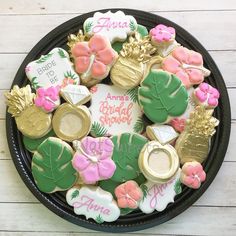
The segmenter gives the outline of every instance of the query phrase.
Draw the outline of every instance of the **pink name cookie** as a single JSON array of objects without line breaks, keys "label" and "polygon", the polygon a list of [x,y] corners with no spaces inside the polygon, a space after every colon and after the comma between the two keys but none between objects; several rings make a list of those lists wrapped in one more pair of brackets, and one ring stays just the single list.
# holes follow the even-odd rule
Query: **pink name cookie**
[{"label": "pink name cookie", "polygon": [[85,137],[79,142],[75,145],[77,150],[73,158],[72,163],[73,167],[78,171],[82,179],[85,184],[93,184],[100,180],[109,179],[114,173],[116,168],[115,164],[111,158],[112,156],[114,146],[112,142],[109,138],[103,137],[99,138]]},{"label": "pink name cookie", "polygon": [[215,108],[217,105],[218,107],[218,100],[220,96],[220,94],[218,90],[210,85],[206,83],[202,83],[195,89],[194,94],[194,96],[197,103],[206,107],[207,108]]},{"label": "pink name cookie", "polygon": [[55,87],[53,86],[50,87],[45,89],[44,88],[40,88],[36,90],[36,97],[34,101],[36,106],[41,108],[46,112],[51,112],[55,109],[60,105],[60,99],[59,95],[60,87],[58,86]]},{"label": "pink name cookie", "polygon": [[164,70],[172,73],[182,80],[183,84],[188,88],[193,85],[198,84],[199,84],[203,81],[205,77],[210,75],[210,71],[203,67],[203,59],[201,54],[197,52],[193,51],[181,46],[182,47],[177,47],[172,53],[172,54],[163,60],[162,65],[162,69]]},{"label": "pink name cookie", "polygon": [[96,34],[87,42],[79,42],[75,44],[71,51],[74,60],[76,72],[80,74],[83,82],[88,84],[90,79],[96,79],[97,83],[101,80],[105,78],[108,74],[112,65],[114,64],[118,55],[112,48],[110,43],[106,37],[102,35]]}]

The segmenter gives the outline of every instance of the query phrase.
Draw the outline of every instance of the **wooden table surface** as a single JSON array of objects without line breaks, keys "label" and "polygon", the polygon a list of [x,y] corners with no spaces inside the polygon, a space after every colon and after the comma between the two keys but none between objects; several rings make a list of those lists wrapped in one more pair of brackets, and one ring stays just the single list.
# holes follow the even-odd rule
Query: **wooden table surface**
[{"label": "wooden table surface", "polygon": [[203,196],[191,207],[180,215],[166,223],[159,226],[142,231],[132,233],[132,235],[236,235],[236,161],[235,157],[236,149],[236,70],[236,0],[199,0],[195,1],[185,0],[178,1],[170,0],[77,0],[55,0],[51,1],[45,0],[23,0],[19,1],[13,0],[0,0],[0,71],[1,75],[0,84],[0,176],[0,235],[12,236],[16,235],[33,236],[78,235],[82,236],[99,235],[111,235],[106,233],[92,231],[72,224],[62,219],[51,212],[39,202],[26,187],[20,178],[14,166],[9,153],[5,132],[5,108],[3,96],[4,91],[9,89],[15,74],[22,61],[29,51],[41,38],[55,27],[69,19],[86,12],[107,8],[134,8],[151,12],[165,17],[175,22],[187,30],[201,42],[213,57],[220,69],[226,82],[231,102],[232,116],[232,127],[230,143],[224,162],[215,180]]}]

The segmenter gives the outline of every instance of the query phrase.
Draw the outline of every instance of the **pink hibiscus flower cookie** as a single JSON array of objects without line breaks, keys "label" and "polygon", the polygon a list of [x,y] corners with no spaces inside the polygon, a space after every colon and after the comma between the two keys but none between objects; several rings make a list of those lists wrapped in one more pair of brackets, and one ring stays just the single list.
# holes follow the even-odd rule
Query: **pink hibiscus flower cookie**
[{"label": "pink hibiscus flower cookie", "polygon": [[46,113],[51,112],[55,109],[60,105],[60,98],[59,96],[60,86],[55,86],[57,87],[52,86],[51,87],[44,89],[46,88],[38,88],[36,91],[36,97],[34,101],[36,106],[42,108]]},{"label": "pink hibiscus flower cookie", "polygon": [[191,162],[187,162],[183,165],[181,173],[180,179],[182,183],[190,188],[197,189],[201,186],[201,183],[205,181],[206,177],[206,173],[204,171],[202,165],[198,162],[195,161]]},{"label": "pink hibiscus flower cookie", "polygon": [[110,43],[108,39],[104,36],[98,34],[94,34],[88,42],[79,42],[75,44],[71,51],[72,55],[74,59],[75,68],[76,72],[80,74],[83,85],[91,86],[98,83],[108,75],[111,67],[115,62],[118,56],[117,52],[112,48]]},{"label": "pink hibiscus flower cookie", "polygon": [[175,29],[172,27],[168,27],[162,24],[159,24],[154,28],[150,30],[150,34],[152,43],[155,45],[164,42],[169,42],[174,40],[175,38]]},{"label": "pink hibiscus flower cookie", "polygon": [[72,164],[75,169],[79,172],[80,176],[85,184],[95,184],[97,181],[111,178],[115,171],[116,166],[112,159],[111,160],[114,145],[110,139],[105,137],[97,138],[88,137],[82,138],[81,142],[77,141],[75,146],[77,150],[73,157]]},{"label": "pink hibiscus flower cookie", "polygon": [[117,203],[120,208],[125,208],[136,209],[138,206],[143,197],[143,193],[142,191],[136,182],[132,180],[130,180],[120,185],[115,188],[115,194],[117,198]]},{"label": "pink hibiscus flower cookie", "polygon": [[163,60],[162,65],[162,69],[164,70],[172,73],[182,80],[183,84],[188,88],[193,85],[202,83],[205,77],[210,75],[210,71],[203,67],[203,59],[201,54],[197,52],[193,51],[181,46],[174,49],[172,53],[168,57]]},{"label": "pink hibiscus flower cookie", "polygon": [[215,108],[218,104],[218,100],[220,96],[220,94],[218,90],[210,85],[204,82],[205,83],[201,83],[195,90],[193,94],[195,99],[198,104],[202,105],[207,108]]}]

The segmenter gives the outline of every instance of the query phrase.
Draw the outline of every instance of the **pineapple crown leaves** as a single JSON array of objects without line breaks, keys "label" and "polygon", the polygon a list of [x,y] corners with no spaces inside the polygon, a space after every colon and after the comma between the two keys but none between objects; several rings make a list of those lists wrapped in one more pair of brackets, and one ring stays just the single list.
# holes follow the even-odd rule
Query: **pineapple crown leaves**
[{"label": "pineapple crown leaves", "polygon": [[199,135],[202,135],[206,137],[212,136],[215,132],[215,127],[218,126],[219,122],[219,120],[218,120],[212,116],[213,112],[213,109],[208,110],[206,109],[202,106],[197,106],[193,112],[191,112],[190,117],[187,121],[187,128],[191,133]]},{"label": "pineapple crown leaves", "polygon": [[120,55],[123,57],[127,57],[132,58],[140,62],[146,63],[156,51],[156,49],[151,43],[150,36],[147,36],[143,37],[137,32],[134,33],[134,34],[129,37],[128,42],[124,43],[121,52],[120,50]]},{"label": "pineapple crown leaves", "polygon": [[28,107],[33,105],[34,97],[35,99],[35,94],[31,92],[31,88],[30,85],[25,86],[27,87],[19,88],[18,85],[15,85],[11,91],[4,94],[6,99],[6,103],[8,106],[8,112],[14,117],[18,116]]},{"label": "pineapple crown leaves", "polygon": [[70,50],[74,47],[76,43],[85,41],[89,41],[90,37],[86,34],[84,34],[82,30],[78,30],[80,31],[76,34],[70,34],[68,37],[68,41],[67,45],[69,46]]}]

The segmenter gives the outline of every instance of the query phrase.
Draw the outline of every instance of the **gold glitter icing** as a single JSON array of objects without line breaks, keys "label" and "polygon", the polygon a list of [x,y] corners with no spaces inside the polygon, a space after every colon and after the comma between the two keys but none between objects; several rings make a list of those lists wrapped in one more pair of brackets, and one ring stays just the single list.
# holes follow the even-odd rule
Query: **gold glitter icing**
[{"label": "gold glitter icing", "polygon": [[182,164],[186,162],[192,161],[196,161],[202,163],[207,157],[209,149],[211,136],[213,136],[215,132],[215,127],[218,126],[219,122],[217,119],[212,116],[214,110],[208,110],[201,106],[197,106],[194,111],[190,114],[190,118],[187,121],[185,130],[181,134],[177,140],[175,147],[176,149]]},{"label": "gold glitter icing", "polygon": [[141,81],[143,77],[146,64],[156,52],[156,48],[152,45],[149,36],[142,37],[137,32],[130,36],[127,42],[124,43],[120,52],[118,59],[114,65],[111,70],[111,74],[110,74],[112,82],[117,86],[126,89],[130,89],[138,86]]},{"label": "gold glitter icing", "polygon": [[18,129],[26,136],[32,138],[39,138],[47,134],[51,129],[51,120],[52,114],[47,114],[39,108],[34,105],[35,94],[31,92],[30,84],[25,87],[19,88],[16,84],[11,91],[4,94],[6,98],[6,103],[9,107],[8,106],[8,111],[15,119]]}]

